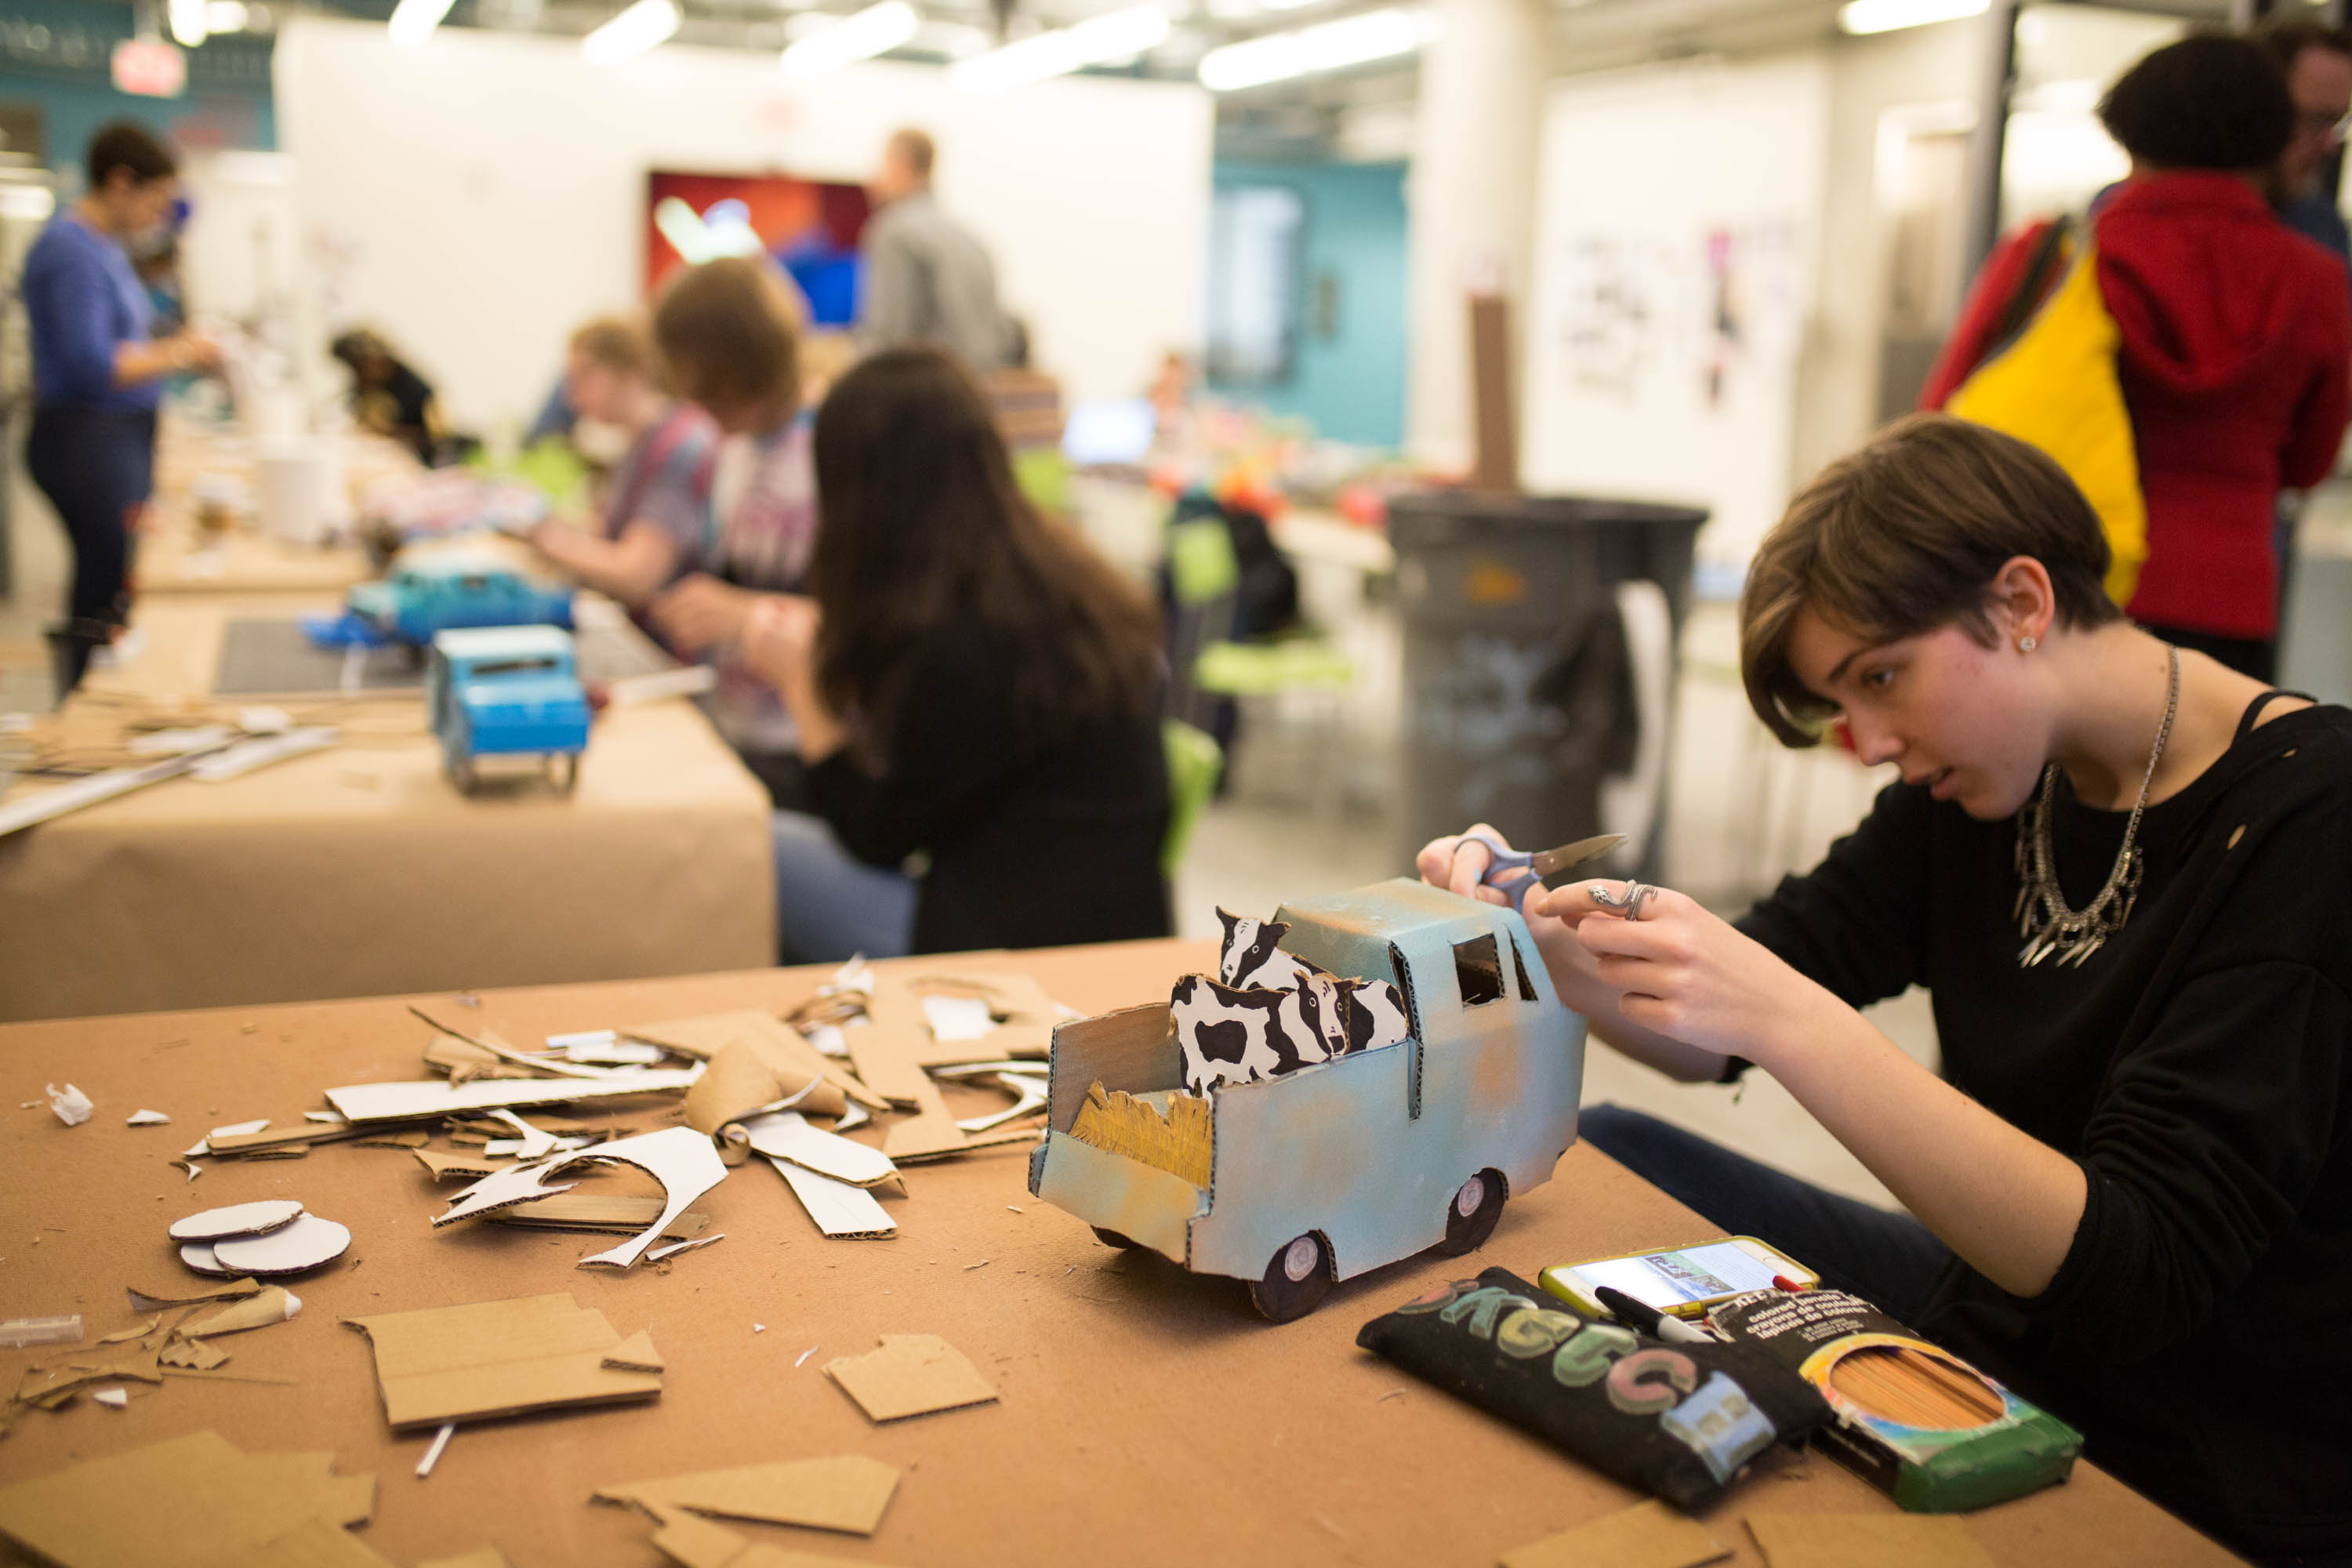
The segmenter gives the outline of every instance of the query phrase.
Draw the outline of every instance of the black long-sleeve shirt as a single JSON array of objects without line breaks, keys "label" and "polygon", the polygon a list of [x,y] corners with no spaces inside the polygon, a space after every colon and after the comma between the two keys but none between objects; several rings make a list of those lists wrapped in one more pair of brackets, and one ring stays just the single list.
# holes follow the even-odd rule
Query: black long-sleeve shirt
[{"label": "black long-sleeve shirt", "polygon": [[[2269,1553],[2352,1549],[2352,712],[2332,705],[2289,712],[2249,731],[2185,791],[2147,809],[2140,827],[2146,878],[2127,924],[2081,966],[2019,967],[2017,822],[1981,823],[1915,786],[1894,785],[1812,874],[1788,879],[1739,924],[1793,966],[1858,1007],[1919,984],[1931,989],[1947,1079],[1992,1111],[2082,1165],[2089,1195],[2067,1256],[2042,1295],[2017,1299],[1956,1260],[1917,1326],[2084,1430],[2090,1458],[2241,1550]],[[2056,867],[2068,903],[2080,910],[2105,882],[2127,816],[2084,807],[2062,785],[2053,818]]]},{"label": "black long-sleeve shirt", "polygon": [[869,863],[895,867],[919,850],[930,858],[918,896],[912,951],[932,952],[992,947],[1023,948],[1169,935],[1171,928],[1168,889],[1159,864],[1170,811],[1165,756],[1157,712],[1083,727],[1051,747],[1024,747],[1015,739],[1013,694],[1002,657],[982,630],[961,626],[942,631],[922,652],[900,710],[886,770],[878,777],[845,749],[815,765],[808,774],[812,802],[850,853]]}]

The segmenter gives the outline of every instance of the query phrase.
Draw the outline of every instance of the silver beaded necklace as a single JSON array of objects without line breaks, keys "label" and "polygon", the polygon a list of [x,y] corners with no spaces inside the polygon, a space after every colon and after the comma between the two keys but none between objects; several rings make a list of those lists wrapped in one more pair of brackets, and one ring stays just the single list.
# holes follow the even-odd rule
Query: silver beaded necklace
[{"label": "silver beaded necklace", "polygon": [[2156,742],[2116,860],[2103,888],[2080,912],[2068,907],[2055,874],[2053,822],[2059,768],[2055,763],[2046,765],[2038,799],[2021,811],[2015,854],[2021,886],[2014,912],[2026,940],[2018,956],[2021,967],[2032,967],[2054,956],[2059,965],[2082,964],[2128,921],[2141,882],[2144,860],[2136,839],[2155,772],[2165,749],[2177,710],[2179,689],[2179,664],[2178,647],[2168,647],[2169,678],[2167,703]]}]

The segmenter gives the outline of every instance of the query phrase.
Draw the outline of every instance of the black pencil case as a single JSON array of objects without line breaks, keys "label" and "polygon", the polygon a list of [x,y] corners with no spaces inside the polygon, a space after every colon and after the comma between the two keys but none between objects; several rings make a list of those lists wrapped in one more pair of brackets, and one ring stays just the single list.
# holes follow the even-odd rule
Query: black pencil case
[{"label": "black pencil case", "polygon": [[1475,1279],[1441,1287],[1365,1325],[1357,1342],[1414,1375],[1559,1447],[1620,1482],[1647,1490],[1685,1510],[1699,1510],[1719,1496],[1752,1459],[1779,1442],[1799,1440],[1831,1418],[1828,1406],[1811,1384],[1766,1353],[1748,1346],[1671,1343],[1583,1316],[1503,1268],[1488,1268]]}]

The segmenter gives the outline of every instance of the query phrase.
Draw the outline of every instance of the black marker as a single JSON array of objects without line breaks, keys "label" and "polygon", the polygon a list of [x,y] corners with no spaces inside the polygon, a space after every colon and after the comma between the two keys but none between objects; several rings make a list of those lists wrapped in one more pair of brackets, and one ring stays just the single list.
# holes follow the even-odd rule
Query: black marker
[{"label": "black marker", "polygon": [[1642,1302],[1613,1287],[1601,1286],[1594,1292],[1601,1303],[1624,1325],[1670,1342],[1715,1344],[1721,1342],[1706,1331]]}]

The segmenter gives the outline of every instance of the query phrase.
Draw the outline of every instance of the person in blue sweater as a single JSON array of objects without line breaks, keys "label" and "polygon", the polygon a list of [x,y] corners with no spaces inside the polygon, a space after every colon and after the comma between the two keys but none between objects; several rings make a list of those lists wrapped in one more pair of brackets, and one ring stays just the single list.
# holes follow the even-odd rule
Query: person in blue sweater
[{"label": "person in blue sweater", "polygon": [[163,379],[176,373],[216,367],[219,351],[206,337],[184,331],[160,340],[151,339],[151,304],[125,247],[163,226],[178,195],[177,163],[171,151],[150,132],[129,121],[101,127],[87,150],[88,194],[49,223],[28,254],[19,286],[29,322],[36,400],[26,451],[28,472],[54,507],[69,539],[74,560],[65,622],[52,632],[60,700],[79,684],[93,651],[113,640],[128,618],[131,523],[151,493],[156,412]]}]

